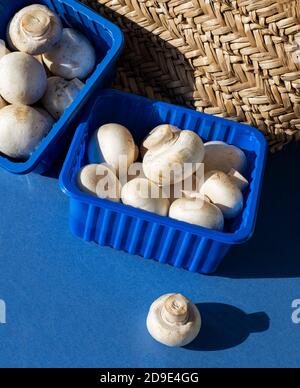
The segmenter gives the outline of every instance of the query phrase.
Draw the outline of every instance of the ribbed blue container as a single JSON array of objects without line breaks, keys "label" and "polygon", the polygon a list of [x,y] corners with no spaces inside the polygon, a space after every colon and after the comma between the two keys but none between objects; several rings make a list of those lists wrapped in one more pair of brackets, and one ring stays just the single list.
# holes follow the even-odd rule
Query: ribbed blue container
[{"label": "ribbed blue container", "polygon": [[110,86],[115,74],[117,60],[121,52],[123,44],[123,37],[121,32],[118,27],[80,3],[80,2],[72,0],[45,0],[41,1],[15,0],[11,1],[5,0],[0,0],[0,39],[6,40],[6,28],[9,21],[17,11],[26,6],[35,3],[43,4],[54,10],[61,18],[66,27],[72,27],[80,31],[86,35],[95,47],[97,54],[97,66],[91,76],[86,80],[86,84],[70,107],[65,112],[58,122],[54,125],[49,133],[44,139],[28,160],[19,162],[12,160],[0,155],[0,166],[13,173],[20,174],[24,174],[34,171],[38,173],[45,172],[59,156],[65,147],[67,142],[71,139],[78,122],[82,109],[97,88]]},{"label": "ribbed blue container", "polygon": [[[188,109],[113,90],[104,90],[99,93],[87,119],[81,123],[75,134],[60,176],[60,187],[70,198],[70,226],[73,233],[87,241],[92,241],[104,246],[108,246],[150,259],[180,267],[196,272],[209,273],[214,272],[227,252],[231,245],[245,242],[250,238],[254,230],[265,163],[267,146],[266,140],[258,130],[252,127]],[[245,193],[245,205],[242,214],[234,220],[226,222],[224,232],[215,231],[182,222],[110,201],[96,198],[80,191],[76,184],[76,177],[80,168],[87,164],[87,148],[90,137],[97,128],[109,122],[119,123],[127,127],[133,135],[137,144],[156,126],[163,123],[175,125],[182,129],[192,130],[199,134],[204,141],[219,140],[235,145],[244,150],[248,160],[248,168],[246,176],[250,183]]]}]

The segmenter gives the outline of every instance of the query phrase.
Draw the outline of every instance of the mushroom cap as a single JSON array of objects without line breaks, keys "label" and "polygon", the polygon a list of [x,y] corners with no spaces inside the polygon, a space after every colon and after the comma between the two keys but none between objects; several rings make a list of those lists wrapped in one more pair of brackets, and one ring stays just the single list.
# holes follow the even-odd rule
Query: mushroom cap
[{"label": "mushroom cap", "polygon": [[15,15],[10,22],[7,30],[8,40],[13,48],[31,55],[39,55],[49,50],[54,45],[61,40],[63,27],[59,16],[52,11],[46,6],[38,4],[33,4],[22,9],[17,13]]},{"label": "mushroom cap", "polygon": [[140,162],[136,162],[131,165],[130,165],[128,170],[127,172],[126,179],[127,179],[126,183],[136,178],[146,178],[146,177],[143,171],[143,164]]},{"label": "mushroom cap", "polygon": [[108,199],[115,202],[120,202],[121,197],[121,193],[122,187],[120,182],[116,175],[116,172],[114,168],[105,163],[98,165],[97,173],[100,177],[96,187],[96,193],[98,197],[104,199]]},{"label": "mushroom cap", "polygon": [[[129,166],[134,163],[136,150],[134,140],[131,134],[127,128],[119,124],[114,123],[110,123],[101,126],[98,130],[96,134],[97,147],[99,158],[102,159],[114,168],[117,172],[117,174],[121,174],[123,176],[127,173]],[[93,137],[90,141],[96,141]]]},{"label": "mushroom cap", "polygon": [[70,81],[64,79],[60,77],[50,77],[47,81],[47,89],[42,99],[42,103],[45,108],[54,118],[58,120],[62,116],[64,112],[72,103],[84,85],[79,79],[75,79]]},{"label": "mushroom cap", "polygon": [[169,212],[169,217],[175,219],[192,224],[211,229],[219,231],[222,231],[224,227],[224,218],[221,210],[215,205],[211,203],[203,198],[197,197],[195,198],[181,198],[174,201],[171,206]]},{"label": "mushroom cap", "polygon": [[195,339],[199,333],[201,326],[201,316],[196,306],[187,298],[180,294],[167,294],[160,297],[152,303],[147,318],[147,328],[150,334],[154,339],[163,344],[172,347],[178,347],[187,345]]},{"label": "mushroom cap", "polygon": [[249,183],[247,179],[240,173],[236,170],[235,169],[231,169],[228,174],[228,175],[233,183],[242,191],[243,191],[248,187]]},{"label": "mushroom cap", "polygon": [[95,196],[96,196],[96,189],[99,179],[99,178],[96,173],[98,164],[90,164],[80,169],[77,175],[77,183],[81,191],[91,194]]},{"label": "mushroom cap", "polygon": [[0,39],[0,59],[9,53],[11,52],[8,50],[4,41]]},{"label": "mushroom cap", "polygon": [[214,204],[221,210],[223,214],[225,219],[231,219],[236,217],[242,211],[243,207],[243,196],[241,190],[233,183],[231,179],[228,175],[221,171],[212,171],[205,174],[205,181],[200,189],[200,193],[208,197],[210,201]]},{"label": "mushroom cap", "polygon": [[53,121],[37,110],[31,107],[19,104],[12,105],[9,105],[0,110],[0,152],[12,158],[25,159],[29,157],[42,140],[48,133],[51,128]]},{"label": "mushroom cap", "polygon": [[85,79],[91,74],[96,64],[96,52],[89,40],[81,33],[71,28],[64,28],[63,31],[61,40],[46,53],[43,54],[44,63],[53,74],[69,80],[74,78]]},{"label": "mushroom cap", "polygon": [[44,67],[33,57],[28,54],[19,52],[14,52],[4,56],[0,61],[0,93],[5,100],[12,104],[18,103],[26,105],[31,105],[37,102],[45,93],[47,85],[47,76]]},{"label": "mushroom cap", "polygon": [[171,203],[172,203],[177,199],[182,198],[186,196],[187,195],[183,193],[197,193],[199,192],[202,181],[202,180],[197,174],[193,174],[193,175],[188,177],[183,181],[177,182],[176,184],[172,184],[168,186],[163,186],[162,189],[163,192],[165,197],[169,198],[170,202]]},{"label": "mushroom cap", "polygon": [[180,182],[193,174],[197,168],[197,164],[202,163],[204,156],[204,147],[201,138],[194,132],[187,130],[180,130],[173,126],[167,125],[163,125],[155,128],[146,139],[143,144],[148,150],[144,156],[143,165],[145,174],[147,178],[159,185],[164,186]]},{"label": "mushroom cap", "polygon": [[77,175],[77,183],[81,191],[85,192],[103,199],[108,199],[116,202],[120,202],[121,192],[121,185],[117,177],[116,177],[114,169],[110,166],[104,163],[102,164],[93,164],[87,165],[80,169]]},{"label": "mushroom cap", "polygon": [[241,173],[245,172],[247,165],[247,159],[245,153],[240,149],[234,145],[230,145],[224,142],[220,141],[211,141],[204,144],[205,152],[204,160],[205,172],[209,172],[213,170],[221,171],[227,174],[231,169],[235,169]]},{"label": "mushroom cap", "polygon": [[123,186],[121,195],[122,201],[125,205],[132,206],[143,210],[165,216],[168,214],[169,206],[169,200],[166,198],[162,198],[161,189],[156,185],[152,182],[145,178],[135,178],[127,183]]},{"label": "mushroom cap", "polygon": [[165,144],[177,139],[174,135],[179,135],[180,131],[180,129],[175,126],[168,124],[163,124],[154,128],[144,140],[143,143],[143,147],[148,150],[153,149],[160,147],[164,144]]}]

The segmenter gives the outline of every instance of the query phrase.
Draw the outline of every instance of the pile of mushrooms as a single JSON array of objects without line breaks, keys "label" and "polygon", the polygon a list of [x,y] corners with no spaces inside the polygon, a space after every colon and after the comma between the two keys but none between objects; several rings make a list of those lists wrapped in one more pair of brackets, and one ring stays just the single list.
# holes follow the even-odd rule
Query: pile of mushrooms
[{"label": "pile of mushrooms", "polygon": [[48,133],[53,125],[63,114],[66,109],[70,106],[84,86],[83,82],[92,72],[96,64],[96,54],[92,45],[86,37],[79,32],[71,28],[64,28],[59,16],[47,7],[39,4],[33,4],[22,9],[13,16],[7,28],[7,46],[4,40],[0,40],[0,153],[14,159],[27,159]]},{"label": "pile of mushrooms", "polygon": [[[84,167],[79,171],[77,179],[80,190],[101,198],[109,199],[156,214],[169,217],[184,222],[219,231],[223,231],[226,220],[235,218],[242,212],[244,204],[243,191],[248,187],[248,181],[244,176],[247,166],[247,159],[245,153],[235,146],[219,141],[203,142],[199,135],[193,131],[183,130],[168,124],[159,125],[153,129],[140,146],[140,152],[129,130],[125,127],[116,123],[108,123],[100,127],[91,137],[88,147],[88,158],[91,164]],[[189,190],[185,190],[185,183],[190,179],[191,185]],[[199,166],[204,166],[203,173],[199,178]]]}]

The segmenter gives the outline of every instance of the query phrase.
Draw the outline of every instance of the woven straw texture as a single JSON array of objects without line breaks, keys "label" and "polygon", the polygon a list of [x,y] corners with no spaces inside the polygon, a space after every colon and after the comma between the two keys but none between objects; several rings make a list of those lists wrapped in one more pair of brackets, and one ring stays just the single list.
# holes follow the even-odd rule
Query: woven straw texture
[{"label": "woven straw texture", "polygon": [[300,0],[189,0],[81,0],[101,14],[119,25],[125,35],[126,49],[121,59],[116,81],[114,87],[149,97],[191,107],[204,112],[248,123],[259,128],[268,139],[271,150],[279,150],[292,139],[300,139]]}]

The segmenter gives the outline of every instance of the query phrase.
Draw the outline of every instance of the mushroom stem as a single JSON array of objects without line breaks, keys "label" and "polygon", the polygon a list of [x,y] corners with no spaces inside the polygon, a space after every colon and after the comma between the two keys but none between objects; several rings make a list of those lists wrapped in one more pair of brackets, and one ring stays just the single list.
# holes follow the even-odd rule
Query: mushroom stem
[{"label": "mushroom stem", "polygon": [[59,16],[45,5],[37,4],[32,4],[18,11],[11,20],[7,29],[7,39],[11,48],[34,56],[48,52],[50,50],[61,40],[63,31],[63,26]]},{"label": "mushroom stem", "polygon": [[39,10],[34,10],[30,12],[32,13],[27,13],[22,17],[21,22],[21,27],[24,33],[31,36],[32,37],[40,37],[44,35],[49,29],[51,25],[51,21],[49,16],[43,12]]},{"label": "mushroom stem", "polygon": [[170,323],[179,323],[183,324],[188,320],[189,314],[189,305],[188,301],[183,295],[179,294],[171,294],[166,300],[162,308],[161,313],[163,320],[164,320]]},{"label": "mushroom stem", "polygon": [[168,346],[184,346],[193,341],[197,336],[201,327],[201,316],[196,306],[187,298],[180,294],[165,294],[152,303],[147,318],[147,328],[151,336],[159,342]]},{"label": "mushroom stem", "polygon": [[145,155],[143,161],[143,166],[145,174],[148,179],[161,186],[167,186],[181,182],[191,176],[199,167],[204,157],[204,148],[202,140],[195,132],[188,130],[181,130],[178,128],[167,124],[156,127],[144,141],[143,146],[148,150]]},{"label": "mushroom stem", "polygon": [[146,139],[144,140],[143,145],[146,149],[153,149],[164,144],[169,142],[174,139],[176,139],[179,135],[179,130],[175,126],[169,125],[160,125],[152,130]]}]

